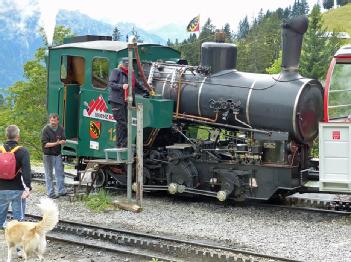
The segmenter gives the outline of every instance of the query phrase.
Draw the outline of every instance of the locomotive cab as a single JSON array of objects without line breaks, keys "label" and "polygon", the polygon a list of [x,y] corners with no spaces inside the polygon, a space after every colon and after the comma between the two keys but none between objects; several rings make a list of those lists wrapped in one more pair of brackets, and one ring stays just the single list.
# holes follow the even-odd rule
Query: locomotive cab
[{"label": "locomotive cab", "polygon": [[344,46],[336,52],[331,62],[326,79],[326,84],[324,92],[324,122],[320,123],[319,150],[319,175],[320,173],[319,183],[320,191],[351,193],[351,102],[351,46]]},{"label": "locomotive cab", "polygon": [[[49,113],[58,112],[61,123],[65,129],[67,141],[62,150],[62,155],[68,160],[76,160],[82,164],[84,159],[99,158],[105,158],[104,149],[115,147],[116,136],[115,131],[115,122],[108,100],[108,79],[111,72],[120,62],[122,58],[128,56],[127,43],[119,41],[112,41],[111,37],[101,36],[78,36],[67,40],[61,45],[49,48],[48,65],[47,105]],[[177,62],[180,57],[179,52],[171,48],[154,44],[139,44],[137,46],[141,61],[145,68],[153,61],[170,61]],[[138,79],[138,71],[135,65],[136,75]],[[150,103],[151,107],[158,103]]]},{"label": "locomotive cab", "polygon": [[351,121],[351,45],[343,47],[339,50],[337,52],[332,60],[327,74],[324,98],[324,122],[347,121]]}]

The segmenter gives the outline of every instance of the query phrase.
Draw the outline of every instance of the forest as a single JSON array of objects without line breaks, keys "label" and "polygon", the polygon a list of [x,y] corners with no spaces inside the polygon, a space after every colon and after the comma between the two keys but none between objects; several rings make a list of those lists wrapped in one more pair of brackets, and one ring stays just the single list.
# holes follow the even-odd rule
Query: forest
[{"label": "forest", "polygon": [[[306,0],[295,0],[294,4],[284,9],[280,8],[274,11],[268,11],[264,13],[262,9],[252,21],[246,16],[240,22],[237,30],[232,30],[227,22],[222,28],[216,28],[209,17],[198,34],[191,33],[188,38],[181,42],[168,40],[168,45],[180,51],[183,58],[187,59],[189,63],[195,65],[199,64],[201,43],[208,41],[213,41],[216,30],[223,30],[226,37],[224,42],[237,44],[238,51],[237,69],[241,71],[274,74],[280,72],[281,56],[281,24],[292,17],[305,14],[309,16],[309,27],[304,39],[300,65],[300,72],[303,76],[323,81],[332,56],[339,47],[343,44],[343,40],[338,39],[335,31],[331,36],[325,37],[326,29],[323,24],[321,6],[315,5],[310,9]],[[47,49],[47,41],[42,30],[43,46],[36,51],[35,57],[24,65],[25,80],[17,82],[8,88],[8,94],[5,98],[0,96],[0,129],[4,130],[8,124],[17,124],[21,130],[21,139],[20,143],[28,148],[33,159],[41,159],[41,153],[40,132],[47,121],[46,102],[47,71],[45,64],[45,53]],[[54,40],[54,46],[63,43],[64,37],[73,36],[72,29],[57,25],[55,29]],[[324,9],[329,2],[327,1],[323,1]]]}]

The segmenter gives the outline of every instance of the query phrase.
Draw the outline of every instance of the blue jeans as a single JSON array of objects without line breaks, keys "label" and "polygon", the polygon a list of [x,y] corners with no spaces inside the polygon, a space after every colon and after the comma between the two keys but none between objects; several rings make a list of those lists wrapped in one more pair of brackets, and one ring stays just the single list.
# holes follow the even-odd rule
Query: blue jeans
[{"label": "blue jeans", "polygon": [[43,158],[45,173],[46,187],[48,196],[51,197],[55,196],[54,178],[53,171],[55,168],[55,172],[56,182],[58,194],[65,194],[66,192],[64,185],[64,169],[62,160],[61,155],[57,156],[48,155],[44,155]]},{"label": "blue jeans", "polygon": [[21,199],[22,194],[24,190],[0,190],[0,228],[5,227],[6,225],[6,218],[9,206],[11,203],[11,206],[13,214],[13,218],[19,221],[23,220],[24,219],[25,209],[25,203],[26,205],[25,199]]}]

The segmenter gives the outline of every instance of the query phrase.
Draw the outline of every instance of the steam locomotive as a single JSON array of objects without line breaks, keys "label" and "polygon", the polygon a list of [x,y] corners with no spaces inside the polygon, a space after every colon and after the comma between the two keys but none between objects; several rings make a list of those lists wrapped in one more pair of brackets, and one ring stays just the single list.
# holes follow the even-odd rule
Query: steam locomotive
[{"label": "steam locomotive", "polygon": [[[215,197],[222,201],[229,199],[239,200],[252,199],[268,200],[274,196],[306,191],[305,183],[311,178],[305,170],[310,168],[310,151],[313,141],[318,136],[318,125],[323,117],[323,87],[319,81],[301,76],[298,71],[303,36],[308,26],[308,20],[304,15],[291,20],[282,26],[283,55],[281,72],[277,75],[255,74],[235,70],[237,50],[234,44],[214,42],[203,43],[201,53],[201,64],[197,66],[186,65],[180,58],[180,54],[171,48],[157,45],[138,44],[137,49],[142,67],[137,73],[142,76],[140,70],[147,76],[147,83],[154,88],[157,96],[148,98],[137,96],[137,102],[144,103],[144,190],[165,190],[172,194],[190,193]],[[92,159],[104,159],[106,155],[105,149],[114,147],[115,136],[114,121],[107,100],[107,82],[109,74],[121,58],[127,56],[127,44],[106,38],[90,37],[75,39],[60,46],[49,48],[48,112],[59,112],[61,124],[65,127],[67,142],[61,152],[66,161],[74,163],[79,174],[86,173],[87,162]],[[96,178],[96,186],[126,186],[125,163],[112,163],[107,161],[91,174]]]}]

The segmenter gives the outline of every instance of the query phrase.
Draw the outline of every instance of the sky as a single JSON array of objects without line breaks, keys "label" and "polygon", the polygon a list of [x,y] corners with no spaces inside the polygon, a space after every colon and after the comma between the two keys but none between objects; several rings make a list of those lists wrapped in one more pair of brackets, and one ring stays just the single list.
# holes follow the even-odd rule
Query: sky
[{"label": "sky", "polygon": [[[126,22],[133,23],[138,27],[147,30],[154,30],[170,24],[175,24],[179,26],[184,26],[184,32],[187,25],[195,16],[200,15],[200,28],[209,17],[213,24],[217,29],[221,29],[228,22],[233,32],[237,31],[239,22],[247,15],[250,21],[259,14],[261,7],[265,13],[268,10],[275,10],[280,7],[284,8],[294,4],[294,0],[214,0],[210,1],[202,0],[179,0],[175,1],[161,0],[136,0],[132,1],[110,0],[0,0],[0,10],[6,8],[7,2],[15,3],[20,10],[23,17],[23,21],[33,12],[37,10],[41,10],[42,16],[40,20],[40,24],[44,29],[48,39],[52,39],[56,15],[59,9],[76,10],[93,18],[107,22],[114,25],[120,22]],[[307,0],[311,9],[313,5],[322,0]]]},{"label": "sky", "polygon": [[[257,15],[261,8],[265,11],[269,9],[274,10],[280,7],[284,8],[294,3],[294,0],[246,0],[242,1],[236,0],[217,0],[213,1],[183,0],[172,1],[162,0],[135,0],[133,1],[109,0],[38,0],[40,4],[40,9],[46,12],[46,17],[56,13],[58,9],[77,10],[92,17],[114,24],[118,22],[131,22],[146,30],[158,28],[171,23],[187,25],[192,18],[200,14],[200,23],[204,23],[209,16],[213,23],[217,28],[221,28],[224,24],[228,22],[232,29],[237,29],[239,21],[248,14],[249,20]],[[27,7],[38,8],[34,6],[35,0],[13,0],[24,9]],[[319,0],[308,0],[310,7]]]}]

